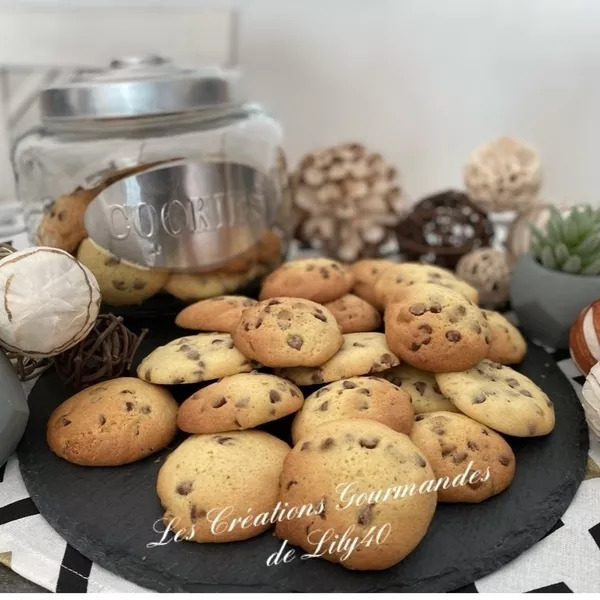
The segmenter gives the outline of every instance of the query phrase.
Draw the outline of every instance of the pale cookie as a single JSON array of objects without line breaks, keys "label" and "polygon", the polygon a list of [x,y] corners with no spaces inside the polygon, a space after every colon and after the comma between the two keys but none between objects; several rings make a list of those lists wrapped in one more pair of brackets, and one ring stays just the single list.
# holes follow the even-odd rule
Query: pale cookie
[{"label": "pale cookie", "polygon": [[[405,434],[399,433],[376,421],[360,419],[343,419],[328,422],[318,427],[298,442],[285,460],[282,474],[279,501],[291,507],[298,507],[289,518],[279,521],[276,526],[276,536],[332,562],[338,562],[348,569],[373,570],[386,569],[399,562],[414,550],[426,533],[436,508],[436,493],[429,488],[434,484],[434,474],[426,459]],[[358,540],[357,548],[349,552],[341,545],[331,545],[326,540],[345,535]],[[322,539],[327,531],[331,531],[330,538]]]},{"label": "pale cookie", "polygon": [[214,433],[242,429],[248,429],[283,417],[299,410],[303,402],[303,395],[297,387],[290,382],[273,375],[255,372],[249,374],[245,373],[226,377],[215,383],[201,389],[183,402],[179,409],[177,421],[180,429],[189,433]]},{"label": "pale cookie", "polygon": [[326,362],[315,368],[301,367],[281,369],[280,374],[298,385],[307,385],[331,382],[350,377],[372,374],[382,371],[399,364],[399,360],[390,350],[386,342],[385,334],[380,333],[352,333],[343,335],[343,345],[335,355]]},{"label": "pale cookie", "polygon": [[231,333],[239,321],[244,309],[256,305],[256,300],[243,296],[219,296],[197,302],[183,309],[177,316],[175,322],[179,326],[187,329]]},{"label": "pale cookie", "polygon": [[480,309],[457,292],[434,284],[420,284],[407,288],[402,300],[388,305],[385,314],[385,332],[390,349],[404,361],[422,370],[436,372],[461,371],[471,368],[487,356],[491,339],[488,323]]},{"label": "pale cookie", "polygon": [[527,344],[524,338],[520,332],[508,319],[498,312],[487,310],[482,310],[483,314],[487,318],[491,334],[491,342],[488,357],[491,360],[503,364],[514,364],[522,361],[527,351]]},{"label": "pale cookie", "polygon": [[475,421],[461,414],[442,411],[418,415],[410,437],[413,442],[426,457],[440,483],[438,490],[438,502],[464,502],[475,503],[480,502],[505,490],[512,482],[515,472],[515,456],[507,442],[497,433]]},{"label": "pale cookie", "polygon": [[414,285],[425,283],[433,283],[453,290],[460,293],[467,299],[476,304],[479,300],[478,291],[467,283],[459,279],[451,272],[438,266],[416,263],[401,263],[388,268],[377,278],[374,288],[374,293],[379,307],[384,306],[403,297],[407,289]]},{"label": "pale cookie", "polygon": [[137,369],[137,376],[149,382],[166,385],[202,382],[240,373],[252,371],[255,366],[239,350],[235,348],[231,336],[225,333],[203,333],[176,339],[163,346],[158,347],[142,360]]},{"label": "pale cookie", "polygon": [[554,429],[555,416],[552,402],[545,393],[526,377],[510,368],[488,360],[484,360],[475,367],[462,373],[453,373],[435,374],[438,384],[443,393],[448,396],[459,410],[473,419],[507,435],[522,437],[546,435]]},{"label": "pale cookie", "polygon": [[77,259],[92,271],[98,282],[103,302],[116,306],[139,304],[158,293],[162,288],[170,275],[167,271],[156,269],[146,269],[122,262],[119,258],[95,244],[89,237],[81,242],[77,254]]},{"label": "pale cookie", "polygon": [[320,425],[329,421],[346,418],[360,418],[378,421],[399,432],[409,434],[413,425],[414,413],[410,397],[407,393],[395,385],[383,379],[374,377],[353,377],[326,385],[307,397],[300,411],[296,414],[292,426],[292,438],[294,443],[307,435]]},{"label": "pale cookie", "polygon": [[295,260],[284,263],[264,279],[260,294],[260,300],[276,297],[287,296],[307,299],[321,303],[330,302],[348,293],[351,289],[354,282],[354,277],[349,269],[339,262],[326,258],[309,258]]},{"label": "pale cookie", "polygon": [[47,425],[47,442],[51,450],[58,456],[78,465],[91,466],[118,466],[136,461],[166,447],[173,439],[176,433],[177,403],[167,390],[132,377],[123,377],[92,385],[62,403],[52,412]]},{"label": "pale cookie", "polygon": [[339,325],[330,311],[321,305],[306,299],[283,297],[266,300],[246,309],[232,335],[236,346],[244,355],[270,367],[313,366],[321,365],[334,355],[342,345],[343,340]]},{"label": "pale cookie", "polygon": [[340,326],[343,333],[368,332],[377,330],[381,325],[382,321],[381,316],[375,308],[354,294],[347,294],[336,300],[323,305],[331,311]]},{"label": "pale cookie", "polygon": [[411,366],[406,363],[403,363],[377,374],[378,377],[382,377],[394,384],[402,388],[411,398],[413,407],[415,414],[427,413],[435,411],[443,411],[458,412],[458,410],[441,392],[433,373],[423,371]]},{"label": "pale cookie", "polygon": [[356,262],[349,266],[355,280],[352,290],[353,293],[366,301],[373,306],[381,309],[384,305],[380,305],[375,295],[374,288],[376,280],[382,274],[384,270],[396,264],[393,261],[384,259],[364,259]]},{"label": "pale cookie", "polygon": [[235,431],[222,434],[203,434],[190,436],[167,458],[158,475],[157,492],[164,510],[163,523],[187,541],[218,543],[249,539],[269,529],[273,524],[261,513],[271,513],[276,505],[283,462],[290,449],[287,444],[275,437],[257,430]]}]

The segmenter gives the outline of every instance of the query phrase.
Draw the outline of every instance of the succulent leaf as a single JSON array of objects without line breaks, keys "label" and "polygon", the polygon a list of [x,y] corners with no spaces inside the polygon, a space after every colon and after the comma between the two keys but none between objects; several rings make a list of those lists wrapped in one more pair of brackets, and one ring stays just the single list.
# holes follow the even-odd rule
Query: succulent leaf
[{"label": "succulent leaf", "polygon": [[557,264],[561,267],[570,257],[569,250],[566,244],[562,242],[557,244],[554,250],[554,254]]},{"label": "succulent leaf", "polygon": [[581,269],[581,257],[574,255],[569,257],[567,261],[562,265],[562,271],[570,273],[579,273]]},{"label": "succulent leaf", "polygon": [[600,258],[598,258],[590,264],[584,268],[581,272],[584,275],[600,275]]},{"label": "succulent leaf", "polygon": [[557,265],[553,254],[551,246],[544,246],[541,252],[540,256],[543,266],[550,269],[556,269]]}]

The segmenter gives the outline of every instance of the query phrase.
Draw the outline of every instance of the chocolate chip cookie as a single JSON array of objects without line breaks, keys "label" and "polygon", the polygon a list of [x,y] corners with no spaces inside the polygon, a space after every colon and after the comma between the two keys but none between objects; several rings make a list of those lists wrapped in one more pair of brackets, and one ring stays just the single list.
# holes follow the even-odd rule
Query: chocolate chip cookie
[{"label": "chocolate chip cookie", "polygon": [[349,266],[355,280],[352,290],[353,293],[373,306],[381,309],[384,306],[379,304],[374,292],[374,286],[377,279],[383,272],[387,268],[396,264],[393,261],[384,259],[364,259],[356,262]]},{"label": "chocolate chip cookie", "polygon": [[441,390],[454,404],[460,411],[475,420],[505,434],[520,437],[540,436],[550,433],[554,427],[555,419],[553,404],[546,394],[525,376],[508,367],[489,360],[483,360],[473,368],[461,373],[450,373],[436,374],[436,379]]},{"label": "chocolate chip cookie", "polygon": [[142,360],[137,369],[137,376],[152,383],[167,385],[189,383],[194,383],[216,379],[230,375],[252,371],[256,366],[238,350],[234,346],[232,338],[229,334],[221,333],[202,333],[195,335],[182,337],[157,348]]},{"label": "chocolate chip cookie", "polygon": [[275,535],[314,554],[324,534],[329,530],[340,537],[349,530],[352,538],[358,538],[357,550],[350,552],[335,546],[328,552],[323,553],[322,559],[339,563],[349,569],[370,570],[386,569],[399,562],[414,550],[426,533],[436,508],[436,493],[428,490],[435,477],[427,460],[405,434],[399,433],[376,421],[361,419],[341,419],[323,424],[310,432],[296,444],[285,460],[281,480],[280,502],[296,507],[306,507],[291,518],[278,521]]},{"label": "chocolate chip cookie", "polygon": [[58,456],[72,463],[87,466],[118,466],[136,461],[166,447],[173,439],[177,430],[176,422],[177,404],[168,390],[131,377],[123,377],[96,384],[83,390],[63,402],[52,412],[47,425],[47,442],[51,450]]},{"label": "chocolate chip cookie", "polygon": [[524,338],[518,329],[505,317],[501,314],[497,312],[489,310],[482,310],[483,314],[487,318],[491,334],[491,342],[488,357],[491,360],[503,364],[514,364],[522,361],[527,351],[527,344]]},{"label": "chocolate chip cookie", "polygon": [[438,489],[438,501],[443,502],[480,502],[505,490],[513,481],[515,470],[515,456],[507,442],[496,432],[461,414],[441,411],[418,415],[410,437],[413,442],[429,461],[437,478],[442,480]]},{"label": "chocolate chip cookie", "polygon": [[245,355],[269,367],[316,366],[323,364],[337,352],[342,345],[343,340],[340,328],[335,318],[329,310],[320,304],[301,298],[282,297],[266,300],[246,309],[232,334],[236,347]]},{"label": "chocolate chip cookie", "polygon": [[261,518],[261,513],[270,513],[275,508],[283,462],[290,449],[283,441],[262,431],[250,430],[215,434],[203,434],[190,436],[167,458],[158,475],[157,492],[164,510],[163,523],[187,541],[218,543],[249,539],[270,528],[272,523]]},{"label": "chocolate chip cookie", "polygon": [[167,271],[156,269],[144,269],[124,262],[99,246],[88,237],[80,243],[76,258],[89,269],[97,279],[103,301],[114,306],[118,306],[139,304],[158,293],[168,279],[169,275]]},{"label": "chocolate chip cookie", "polygon": [[353,294],[347,294],[339,298],[324,305],[331,311],[340,326],[343,333],[368,332],[377,330],[381,325],[382,321],[381,316],[377,310],[364,300]]},{"label": "chocolate chip cookie", "polygon": [[404,361],[422,370],[436,372],[452,372],[461,371],[471,368],[487,356],[491,337],[487,321],[479,308],[455,291],[438,285],[425,283],[407,287],[403,299],[388,305],[385,314],[385,332],[390,349]]},{"label": "chocolate chip cookie", "polygon": [[249,374],[245,373],[225,377],[219,381],[201,389],[183,402],[179,409],[177,420],[180,429],[189,433],[213,433],[251,428],[283,417],[300,409],[303,402],[303,394],[294,384],[279,377],[254,371]]},{"label": "chocolate chip cookie", "polygon": [[257,304],[256,300],[243,296],[229,295],[231,296],[219,296],[197,302],[183,309],[177,316],[175,321],[178,326],[187,329],[231,333],[234,329],[241,317],[243,310]]},{"label": "chocolate chip cookie", "polygon": [[320,303],[330,302],[350,292],[354,282],[354,277],[349,268],[334,260],[326,258],[310,258],[290,261],[283,264],[266,277],[261,288],[260,300],[276,297],[289,296],[308,299]]},{"label": "chocolate chip cookie", "polygon": [[409,434],[413,426],[414,414],[410,396],[397,386],[382,378],[370,377],[353,377],[326,385],[307,397],[300,411],[296,414],[292,426],[292,438],[295,444],[322,423],[343,418],[359,418],[376,420],[401,433]]},{"label": "chocolate chip cookie", "polygon": [[399,359],[389,350],[384,333],[358,333],[344,334],[342,346],[334,356],[317,368],[300,367],[281,369],[280,374],[298,385],[307,385],[330,382],[350,377],[377,373],[399,364]]},{"label": "chocolate chip cookie", "polygon": [[417,263],[401,263],[388,268],[377,278],[374,288],[374,293],[379,306],[385,306],[389,303],[403,297],[407,288],[417,284],[426,283],[436,284],[453,290],[461,294],[468,300],[477,304],[479,299],[477,290],[464,281],[457,278],[452,272],[437,266]]},{"label": "chocolate chip cookie", "polygon": [[377,374],[378,377],[382,377],[394,384],[402,388],[411,398],[413,407],[415,414],[427,413],[435,411],[443,411],[458,412],[458,409],[441,392],[433,373],[423,371],[404,363]]}]

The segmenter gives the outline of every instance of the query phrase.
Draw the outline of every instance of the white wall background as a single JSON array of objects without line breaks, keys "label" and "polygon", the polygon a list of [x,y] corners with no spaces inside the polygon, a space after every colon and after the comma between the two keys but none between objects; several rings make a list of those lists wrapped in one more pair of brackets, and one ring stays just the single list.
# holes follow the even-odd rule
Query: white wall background
[{"label": "white wall background", "polygon": [[[482,142],[505,133],[520,137],[539,148],[545,168],[545,195],[559,201],[600,203],[600,0],[217,0],[95,1],[85,2],[90,5],[238,6],[241,11],[239,53],[250,96],[270,107],[285,124],[290,162],[293,167],[303,153],[315,147],[355,139],[382,153],[402,172],[405,188],[414,200],[429,192],[461,184],[461,165],[470,151]],[[66,0],[20,0],[11,4],[68,5]]]}]

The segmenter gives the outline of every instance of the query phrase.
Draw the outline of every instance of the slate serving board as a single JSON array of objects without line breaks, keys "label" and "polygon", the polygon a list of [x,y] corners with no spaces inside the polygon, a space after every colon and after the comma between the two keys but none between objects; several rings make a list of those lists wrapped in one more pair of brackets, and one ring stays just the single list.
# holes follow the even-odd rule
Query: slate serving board
[{"label": "slate serving board", "polygon": [[[146,544],[161,539],[152,526],[161,516],[161,508],[155,492],[155,480],[164,458],[183,437],[178,438],[169,449],[134,464],[115,468],[90,468],[75,466],[54,456],[45,443],[45,424],[52,410],[73,392],[65,388],[51,370],[39,379],[29,398],[31,417],[18,451],[22,474],[30,495],[43,516],[72,546],[100,565],[137,584],[158,591],[183,592],[251,591],[358,592],[441,592],[455,590],[499,568],[541,539],[564,513],[583,478],[589,440],[583,412],[573,388],[549,355],[533,345],[519,369],[547,392],[554,402],[557,416],[555,430],[547,437],[526,439],[508,438],[516,454],[516,477],[509,490],[478,505],[440,503],[427,535],[414,552],[401,563],[385,571],[354,572],[321,559],[295,560],[288,564],[266,567],[265,562],[282,544],[270,531],[252,540],[225,544],[200,544],[181,542],[147,549]],[[186,333],[173,327],[169,317],[163,324],[128,321],[131,329],[152,328],[137,357],[141,357],[158,345]],[[287,440],[291,417],[265,426],[266,430]],[[179,402],[197,389],[198,385],[171,388]]]}]

